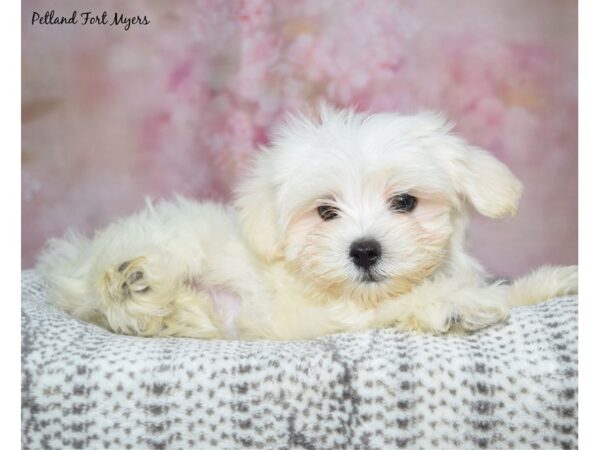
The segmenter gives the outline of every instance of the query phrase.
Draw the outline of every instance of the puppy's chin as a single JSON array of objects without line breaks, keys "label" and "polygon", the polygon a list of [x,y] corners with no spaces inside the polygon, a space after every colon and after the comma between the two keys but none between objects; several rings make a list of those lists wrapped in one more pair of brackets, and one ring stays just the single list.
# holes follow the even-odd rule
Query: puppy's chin
[{"label": "puppy's chin", "polygon": [[371,274],[365,274],[360,279],[356,280],[333,284],[326,287],[321,284],[322,291],[330,300],[343,299],[365,306],[373,306],[383,301],[409,292],[414,287],[415,283],[408,279],[403,277],[384,277]]},{"label": "puppy's chin", "polygon": [[372,274],[364,274],[357,283],[353,283],[355,286],[346,286],[351,288],[347,290],[346,297],[351,301],[366,306],[373,306],[387,299],[393,298],[400,295],[408,293],[414,287],[415,283],[408,279],[403,277],[385,277]]},{"label": "puppy's chin", "polygon": [[295,266],[293,270],[304,284],[312,293],[311,298],[319,298],[325,301],[336,301],[341,300],[350,301],[365,307],[374,306],[383,301],[393,299],[409,292],[433,273],[441,264],[441,259],[438,259],[420,267],[416,267],[408,273],[400,274],[385,274],[377,270],[365,271],[355,271],[347,276],[340,276],[333,278],[321,274],[316,270],[309,271],[306,266],[302,267]]}]

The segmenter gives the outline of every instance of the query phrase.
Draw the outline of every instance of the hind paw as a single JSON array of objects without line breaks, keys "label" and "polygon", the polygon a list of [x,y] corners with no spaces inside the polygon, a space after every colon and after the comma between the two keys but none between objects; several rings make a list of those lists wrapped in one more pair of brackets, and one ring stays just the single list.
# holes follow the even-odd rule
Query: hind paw
[{"label": "hind paw", "polygon": [[123,301],[137,294],[142,295],[150,291],[151,289],[143,268],[145,257],[139,257],[132,260],[126,261],[122,263],[115,269],[109,270],[105,275],[105,281],[106,289],[111,297]]}]

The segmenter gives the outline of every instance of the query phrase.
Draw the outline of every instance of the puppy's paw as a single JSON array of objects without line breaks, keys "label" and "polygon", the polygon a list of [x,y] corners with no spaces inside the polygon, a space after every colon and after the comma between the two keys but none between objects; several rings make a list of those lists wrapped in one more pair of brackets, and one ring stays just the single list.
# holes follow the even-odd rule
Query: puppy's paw
[{"label": "puppy's paw", "polygon": [[514,281],[510,287],[509,301],[511,306],[523,306],[532,305],[551,298],[567,295],[573,295],[578,293],[578,265],[570,266],[544,266],[535,270],[530,274]]},{"label": "puppy's paw", "polygon": [[104,287],[110,298],[117,301],[121,302],[139,295],[147,294],[151,289],[148,278],[145,273],[144,267],[145,257],[139,257],[122,263],[117,266],[106,271],[104,277]]},{"label": "puppy's paw", "polygon": [[508,309],[504,303],[498,302],[480,303],[465,305],[458,310],[453,317],[450,318],[451,322],[450,328],[470,332],[476,331],[504,321],[508,316]]},{"label": "puppy's paw", "polygon": [[173,304],[179,293],[167,270],[154,256],[144,255],[115,264],[106,269],[101,269],[100,281],[97,287],[101,302],[100,310],[105,317],[108,324],[108,328],[119,333],[146,336],[153,336],[160,335],[166,327],[166,321],[168,316],[173,313],[174,308]]},{"label": "puppy's paw", "polygon": [[[465,288],[451,293],[445,294],[436,299],[428,299],[420,303],[417,308],[413,303],[412,313],[406,316],[406,319],[399,321],[398,326],[428,333],[439,334],[449,332],[470,332],[482,329],[505,320],[508,315],[508,308],[505,297],[506,293],[503,286]],[[402,315],[398,317],[403,319]]]},{"label": "puppy's paw", "polygon": [[554,268],[554,276],[556,277],[557,289],[557,295],[572,295],[578,293],[578,265],[572,265],[570,266],[562,266]]}]

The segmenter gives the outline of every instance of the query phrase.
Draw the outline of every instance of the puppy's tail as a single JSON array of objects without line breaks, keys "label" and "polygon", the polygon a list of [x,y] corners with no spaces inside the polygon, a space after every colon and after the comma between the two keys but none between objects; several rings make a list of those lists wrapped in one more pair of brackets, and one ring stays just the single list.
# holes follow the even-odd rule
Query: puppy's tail
[{"label": "puppy's tail", "polygon": [[532,305],[554,297],[569,295],[573,295],[578,293],[578,266],[575,265],[571,266],[543,266],[529,274],[521,278],[515,280],[509,287],[509,304],[511,307]]},{"label": "puppy's tail", "polygon": [[49,296],[52,303],[79,318],[92,321],[95,310],[92,300],[87,291],[89,285],[88,280],[91,262],[89,257],[91,242],[82,235],[70,231],[61,239],[50,239],[37,260],[36,269],[50,284]]}]

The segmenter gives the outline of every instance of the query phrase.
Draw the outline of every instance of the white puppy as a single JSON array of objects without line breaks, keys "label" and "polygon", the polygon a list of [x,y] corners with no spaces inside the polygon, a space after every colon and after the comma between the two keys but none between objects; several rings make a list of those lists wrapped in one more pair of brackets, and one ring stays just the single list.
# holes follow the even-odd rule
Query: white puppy
[{"label": "white puppy", "polygon": [[551,297],[577,292],[577,267],[545,267],[513,283],[488,283],[482,267],[464,251],[469,205],[486,217],[499,218],[515,214],[522,185],[501,162],[450,133],[451,126],[439,115],[362,114],[321,106],[317,114],[292,117],[277,131],[270,148],[263,150],[246,180],[239,186],[235,209],[184,200],[150,206],[140,213],[112,224],[89,240],[75,234],[50,242],[37,265],[52,283],[52,298],[67,312],[120,333],[153,336],[227,337],[288,339],[313,337],[336,332],[389,326],[435,333],[476,330],[504,320],[510,306],[531,304]]}]

